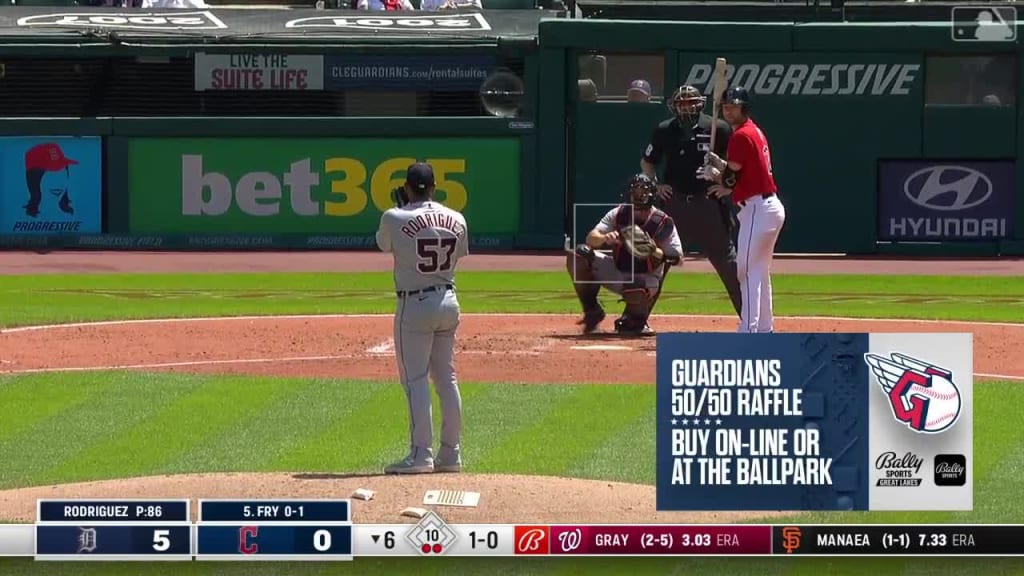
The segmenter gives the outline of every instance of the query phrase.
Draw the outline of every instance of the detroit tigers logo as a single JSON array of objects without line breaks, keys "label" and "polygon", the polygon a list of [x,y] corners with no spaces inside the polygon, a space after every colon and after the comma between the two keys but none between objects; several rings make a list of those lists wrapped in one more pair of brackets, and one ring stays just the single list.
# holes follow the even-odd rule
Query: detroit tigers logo
[{"label": "detroit tigers logo", "polygon": [[951,371],[921,360],[894,351],[890,358],[866,352],[864,358],[889,401],[895,419],[918,433],[933,434],[947,431],[958,421],[962,402],[960,392],[954,383]]}]

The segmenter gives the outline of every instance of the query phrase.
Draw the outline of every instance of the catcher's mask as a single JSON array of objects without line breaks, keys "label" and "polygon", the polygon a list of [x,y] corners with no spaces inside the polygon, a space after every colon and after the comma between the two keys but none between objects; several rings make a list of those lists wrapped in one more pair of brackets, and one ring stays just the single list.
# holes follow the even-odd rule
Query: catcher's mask
[{"label": "catcher's mask", "polygon": [[657,186],[656,182],[650,179],[647,175],[641,173],[634,176],[630,181],[624,195],[626,202],[632,204],[635,211],[649,211],[653,206],[655,202],[657,190]]},{"label": "catcher's mask", "polygon": [[684,122],[695,123],[698,119],[704,108],[706,99],[696,87],[689,85],[677,87],[667,105],[674,115]]}]

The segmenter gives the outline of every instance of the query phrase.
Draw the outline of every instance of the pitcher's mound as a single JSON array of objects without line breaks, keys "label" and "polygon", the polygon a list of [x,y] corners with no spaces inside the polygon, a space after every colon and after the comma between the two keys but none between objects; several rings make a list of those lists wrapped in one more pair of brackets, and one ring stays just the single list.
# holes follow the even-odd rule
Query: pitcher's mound
[{"label": "pitcher's mound", "polygon": [[[377,524],[416,523],[416,519],[399,515],[406,507],[430,509],[451,523],[538,524],[573,523],[590,524],[727,523],[779,515],[779,512],[656,512],[655,486],[557,477],[496,474],[433,474],[397,476],[342,474],[228,473],[142,477],[16,489],[0,491],[0,521],[35,522],[36,499],[73,498],[143,498],[192,499],[193,522],[198,519],[198,499],[269,499],[274,498],[345,499],[360,487],[376,492],[369,502],[352,498],[352,522]],[[438,489],[478,492],[481,496],[477,508],[466,508],[423,504],[425,491]]]}]

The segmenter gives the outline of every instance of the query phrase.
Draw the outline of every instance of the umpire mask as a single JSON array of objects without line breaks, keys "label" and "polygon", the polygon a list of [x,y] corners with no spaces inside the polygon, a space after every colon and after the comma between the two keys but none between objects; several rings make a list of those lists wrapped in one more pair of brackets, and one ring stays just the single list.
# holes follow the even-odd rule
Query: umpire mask
[{"label": "umpire mask", "polygon": [[675,116],[683,123],[691,126],[696,124],[703,110],[706,99],[696,87],[688,85],[678,87],[668,102],[669,107]]}]

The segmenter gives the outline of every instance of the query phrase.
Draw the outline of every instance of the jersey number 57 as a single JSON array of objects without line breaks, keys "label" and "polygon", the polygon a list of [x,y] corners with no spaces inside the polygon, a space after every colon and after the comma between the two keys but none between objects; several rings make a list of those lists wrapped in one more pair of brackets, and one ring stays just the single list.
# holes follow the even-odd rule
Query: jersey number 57
[{"label": "jersey number 57", "polygon": [[421,273],[427,274],[450,270],[452,263],[451,258],[456,247],[457,239],[450,237],[445,238],[417,238],[416,243],[418,257],[417,268]]}]

